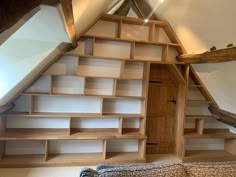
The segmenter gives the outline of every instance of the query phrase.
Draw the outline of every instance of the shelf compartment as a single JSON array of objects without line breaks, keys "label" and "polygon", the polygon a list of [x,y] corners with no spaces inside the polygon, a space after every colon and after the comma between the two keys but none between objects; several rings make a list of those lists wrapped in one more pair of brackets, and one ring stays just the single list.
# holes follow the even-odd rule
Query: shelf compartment
[{"label": "shelf compartment", "polygon": [[85,78],[76,76],[52,76],[52,94],[84,94],[84,92]]},{"label": "shelf compartment", "polygon": [[142,101],[138,99],[104,99],[103,102],[103,115],[110,114],[141,114],[142,110],[141,111]]},{"label": "shelf compartment", "polygon": [[44,166],[45,160],[45,156],[43,155],[6,155],[8,156],[4,156],[4,158],[0,160],[0,165],[2,168],[6,167],[10,167],[14,168],[23,167],[27,168],[30,167],[35,167]]},{"label": "shelf compartment", "polygon": [[[143,146],[146,141],[145,140],[129,139],[125,139],[119,140],[107,140],[107,144],[106,151],[107,149],[106,159],[109,161],[121,161],[127,159],[131,160],[144,160],[145,158],[143,153],[144,151]],[[128,156],[123,156],[126,155]],[[124,157],[125,159],[123,159]],[[129,157],[131,158],[128,158]]]},{"label": "shelf compartment", "polygon": [[139,43],[135,43],[135,49],[134,58],[137,59],[145,60],[156,61],[161,61],[162,59],[162,46],[160,45],[155,45]]},{"label": "shelf compartment", "polygon": [[6,126],[6,129],[68,129],[69,127],[69,118],[57,118],[56,116],[52,118],[48,117],[23,117],[19,116],[9,117],[7,116],[5,128]]},{"label": "shelf compartment", "polygon": [[84,91],[85,95],[112,95],[113,93],[113,84],[114,80],[113,79],[103,78],[86,78],[85,85],[85,89]]},{"label": "shelf compartment", "polygon": [[16,140],[12,141],[4,141],[5,143],[5,152],[2,160],[10,158],[16,156],[14,157],[25,156],[31,156],[44,157],[45,151],[45,141],[43,140],[32,140],[34,141],[27,140],[21,141]]},{"label": "shelf compartment", "polygon": [[[100,20],[96,22],[86,33],[86,35],[92,35],[104,37],[108,37],[115,38],[119,37],[119,24],[118,22],[108,21]],[[105,31],[104,29],[104,25],[106,29]]]},{"label": "shelf compartment", "polygon": [[127,134],[138,133],[140,132],[141,122],[142,124],[144,120],[142,119],[137,118],[129,119],[123,118],[122,123],[122,134]]},{"label": "shelf compartment", "polygon": [[111,41],[104,40],[98,39],[96,38],[95,42],[94,51],[94,55],[97,56],[113,57],[122,58],[130,58],[131,43],[129,42]]},{"label": "shelf compartment", "polygon": [[43,74],[52,75],[76,75],[77,73],[78,57],[68,56],[62,56],[61,58],[49,67],[49,69]]},{"label": "shelf compartment", "polygon": [[120,77],[121,63],[121,61],[116,61],[92,58],[86,58],[80,57],[79,60],[78,70],[78,74],[79,76],[83,76],[104,77],[108,76],[117,78]]},{"label": "shelf compartment", "polygon": [[142,87],[143,81],[139,80],[117,80],[116,91],[116,96],[141,96],[139,97],[143,96],[142,93]]},{"label": "shelf compartment", "polygon": [[83,97],[75,97],[69,96],[71,97],[63,96],[35,96],[34,101],[34,106],[33,104],[34,109],[33,114],[42,112],[45,113],[56,113],[54,114],[61,113],[89,113],[99,113],[101,112],[100,108],[102,103],[100,98],[96,98],[90,97],[89,98]]},{"label": "shelf compartment", "polygon": [[[66,162],[77,161],[82,161],[93,160],[95,156],[91,156],[94,155],[99,158],[95,160],[101,161],[103,156],[103,148],[104,140],[99,140],[93,139],[95,140],[50,140],[49,143],[49,149],[48,160],[49,162],[56,161],[61,162],[59,161],[63,158]],[[88,152],[90,155],[86,157],[85,155],[88,155]]]},{"label": "shelf compartment", "polygon": [[234,155],[224,150],[190,150],[185,152],[185,157],[183,158],[183,162],[194,162],[211,161],[235,161],[236,159],[236,155]]},{"label": "shelf compartment", "polygon": [[73,165],[71,166],[80,165],[96,165],[102,162],[103,160],[103,154],[101,153],[70,153],[66,154],[51,154],[48,156],[47,165],[48,163],[50,167],[51,164],[55,164],[58,166],[65,166],[65,164],[68,166]]},{"label": "shelf compartment", "polygon": [[148,41],[149,37],[149,25],[139,25],[124,23],[122,23],[122,29],[121,38],[124,39],[137,40]]},{"label": "shelf compartment", "polygon": [[40,78],[38,79],[29,87],[23,92],[27,93],[36,93],[34,92],[43,93],[50,93],[51,87],[51,77],[49,76],[40,76],[42,77],[38,77]]},{"label": "shelf compartment", "polygon": [[101,119],[101,118],[75,118],[71,119],[71,134],[78,133],[83,133],[87,134],[92,133],[90,134],[105,133],[103,134],[112,133],[110,134],[118,133],[118,118]]},{"label": "shelf compartment", "polygon": [[122,78],[133,79],[143,79],[144,66],[144,62],[137,62],[125,61],[124,66],[123,72],[122,74]]}]

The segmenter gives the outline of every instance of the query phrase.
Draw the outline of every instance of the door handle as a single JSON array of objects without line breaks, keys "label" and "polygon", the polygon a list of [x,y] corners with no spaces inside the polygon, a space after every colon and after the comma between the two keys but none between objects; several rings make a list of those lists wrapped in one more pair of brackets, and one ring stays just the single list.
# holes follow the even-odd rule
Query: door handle
[{"label": "door handle", "polygon": [[174,104],[176,104],[176,99],[174,97],[170,100],[167,101],[170,102]]}]

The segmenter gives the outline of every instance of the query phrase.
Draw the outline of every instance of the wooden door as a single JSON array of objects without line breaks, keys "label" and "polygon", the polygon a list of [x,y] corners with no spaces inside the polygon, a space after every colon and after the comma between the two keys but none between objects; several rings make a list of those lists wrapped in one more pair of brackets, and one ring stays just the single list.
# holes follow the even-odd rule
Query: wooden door
[{"label": "wooden door", "polygon": [[172,153],[174,148],[174,142],[175,120],[176,105],[175,102],[177,93],[177,89],[176,84],[173,78],[168,70],[168,66],[164,65],[151,65],[150,72],[149,90],[148,95],[147,118],[147,127],[146,131],[148,139],[147,140],[147,153],[151,154],[162,153]]}]

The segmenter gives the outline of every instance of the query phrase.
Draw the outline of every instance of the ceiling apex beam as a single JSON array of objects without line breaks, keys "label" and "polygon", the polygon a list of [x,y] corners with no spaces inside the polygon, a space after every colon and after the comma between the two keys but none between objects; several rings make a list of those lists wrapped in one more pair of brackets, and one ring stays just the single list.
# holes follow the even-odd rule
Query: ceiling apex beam
[{"label": "ceiling apex beam", "polygon": [[125,0],[121,6],[114,12],[114,15],[126,16],[128,13],[131,7],[132,3],[132,1],[130,0]]},{"label": "ceiling apex beam", "polygon": [[211,63],[224,62],[236,60],[236,47],[233,47],[229,48],[221,49],[209,52],[207,52],[200,54],[192,54],[186,55],[188,54],[178,56],[177,59],[186,63]]},{"label": "ceiling apex beam", "polygon": [[132,8],[135,12],[139,18],[143,18],[144,19],[145,18],[138,6],[135,0],[132,0],[132,5],[131,6]]},{"label": "ceiling apex beam", "polygon": [[159,18],[155,15],[153,10],[150,5],[145,1],[147,0],[134,0],[136,5],[137,5],[137,7],[140,11],[142,14],[144,19],[159,20]]},{"label": "ceiling apex beam", "polygon": [[73,13],[72,0],[59,0],[62,8],[65,20],[67,31],[70,39],[72,43],[72,47],[77,47],[77,41],[75,29],[75,26]]}]

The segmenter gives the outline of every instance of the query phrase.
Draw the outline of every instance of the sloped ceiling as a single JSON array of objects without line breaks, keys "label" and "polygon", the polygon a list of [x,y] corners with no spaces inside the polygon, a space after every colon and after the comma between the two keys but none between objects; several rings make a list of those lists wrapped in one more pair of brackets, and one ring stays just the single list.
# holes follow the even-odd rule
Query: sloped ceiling
[{"label": "sloped ceiling", "polygon": [[[236,0],[206,0],[202,1],[196,0],[180,0],[176,1],[172,0],[166,0],[162,3],[156,6],[158,0],[147,0],[150,5],[154,8],[156,7],[155,14],[161,19],[167,20],[172,26],[189,54],[205,52],[214,45],[218,49],[225,48],[228,44],[232,43],[236,46],[236,20],[235,22],[236,13],[235,9],[236,5]],[[236,79],[235,75],[236,61],[230,62],[214,64],[202,64],[194,65],[194,68],[221,108],[231,112],[236,113],[236,96],[235,92],[236,88]]]},{"label": "sloped ceiling", "polygon": [[39,11],[7,40],[0,46],[0,107],[8,103],[9,100],[27,84],[29,80],[33,78],[33,76],[38,74],[38,73],[53,57],[48,56],[55,56],[59,52],[57,48],[62,42],[70,42],[65,29],[59,13],[56,7],[46,6],[41,6]]},{"label": "sloped ceiling", "polygon": [[76,32],[77,36],[79,34],[92,22],[100,15],[106,12],[112,4],[116,2],[118,0],[73,0],[73,12],[75,24]]}]

